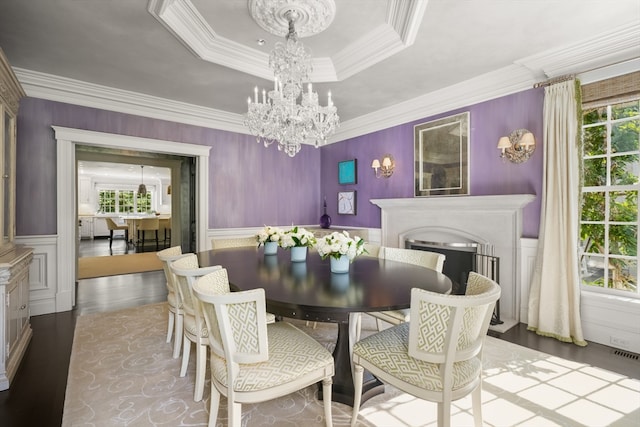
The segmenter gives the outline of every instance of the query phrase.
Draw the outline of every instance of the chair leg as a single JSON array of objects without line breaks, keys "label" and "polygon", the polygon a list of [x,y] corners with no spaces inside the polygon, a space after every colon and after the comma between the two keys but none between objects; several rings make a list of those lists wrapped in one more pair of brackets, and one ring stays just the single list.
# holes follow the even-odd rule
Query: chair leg
[{"label": "chair leg", "polygon": [[200,344],[196,344],[196,376],[195,380],[194,401],[198,402],[202,400],[204,388],[206,370],[207,354],[207,346]]},{"label": "chair leg", "polygon": [[352,416],[351,423],[351,427],[355,427],[357,421],[361,400],[363,381],[364,368],[360,365],[354,364],[354,379],[353,377],[354,385],[354,399]]},{"label": "chair leg", "polygon": [[217,389],[211,380],[211,386],[210,409],[209,420],[208,427],[216,427],[217,415],[219,410],[219,406],[221,394]]},{"label": "chair leg", "polygon": [[475,427],[482,427],[483,423],[482,416],[482,403],[481,399],[482,383],[480,382],[476,388],[472,393],[472,408],[474,419],[474,423]]},{"label": "chair leg", "polygon": [[383,329],[383,321],[380,319],[376,318],[376,322],[377,330],[380,331]]},{"label": "chair leg", "polygon": [[323,395],[324,411],[325,417],[326,423],[325,421],[327,427],[333,427],[332,418],[331,400],[332,386],[332,382],[331,378],[323,379]]},{"label": "chair leg", "polygon": [[175,327],[174,322],[175,324],[175,313],[169,310],[167,334],[166,342],[169,343],[171,342],[171,339],[173,335],[173,331]]},{"label": "chair leg", "polygon": [[186,335],[183,335],[183,341],[182,345],[183,345],[182,359],[181,368],[179,376],[183,378],[186,374],[187,369],[190,355],[191,343],[191,342],[187,337]]},{"label": "chair leg", "polygon": [[451,400],[443,402],[439,402],[437,405],[437,427],[450,427],[451,423]]},{"label": "chair leg", "polygon": [[109,241],[109,249],[111,249],[112,248],[113,236],[114,231],[113,230],[109,230],[110,234]]},{"label": "chair leg", "polygon": [[158,231],[156,228],[155,233],[156,249],[157,252],[159,249]]},{"label": "chair leg", "polygon": [[233,427],[241,427],[241,403],[235,403],[231,400],[228,400],[228,426]]},{"label": "chair leg", "polygon": [[183,324],[184,320],[183,315],[178,314],[176,320],[175,324],[174,343],[173,358],[175,359],[179,357],[183,338]]}]

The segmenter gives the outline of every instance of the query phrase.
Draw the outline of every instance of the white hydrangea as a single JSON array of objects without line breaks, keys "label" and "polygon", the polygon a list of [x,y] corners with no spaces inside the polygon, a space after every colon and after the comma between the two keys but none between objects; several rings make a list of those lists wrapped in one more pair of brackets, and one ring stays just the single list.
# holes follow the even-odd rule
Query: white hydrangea
[{"label": "white hydrangea", "polygon": [[294,226],[289,230],[285,231],[282,236],[280,242],[280,246],[284,248],[297,247],[306,247],[311,248],[315,246],[316,242],[314,234],[302,227]]},{"label": "white hydrangea", "polygon": [[364,240],[357,236],[352,238],[346,230],[342,232],[334,232],[318,240],[316,244],[317,250],[323,259],[329,256],[334,258],[338,258],[342,255],[346,255],[349,259],[351,261],[365,252],[364,244]]},{"label": "white hydrangea", "polygon": [[268,241],[280,243],[284,232],[283,230],[277,227],[270,226],[266,226],[255,236],[259,246],[267,242]]}]

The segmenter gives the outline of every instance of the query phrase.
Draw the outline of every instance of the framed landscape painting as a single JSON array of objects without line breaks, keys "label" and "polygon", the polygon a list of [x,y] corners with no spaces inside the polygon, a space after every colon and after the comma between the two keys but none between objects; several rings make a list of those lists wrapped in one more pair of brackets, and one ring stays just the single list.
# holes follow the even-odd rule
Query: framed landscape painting
[{"label": "framed landscape painting", "polygon": [[469,111],[459,114],[414,126],[415,196],[467,195],[469,190],[468,176],[470,127],[469,122]]}]

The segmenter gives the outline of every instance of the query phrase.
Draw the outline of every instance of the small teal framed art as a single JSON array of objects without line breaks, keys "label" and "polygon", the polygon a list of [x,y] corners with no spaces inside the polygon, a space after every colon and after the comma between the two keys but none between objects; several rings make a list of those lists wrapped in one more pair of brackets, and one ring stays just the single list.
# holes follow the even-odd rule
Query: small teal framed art
[{"label": "small teal framed art", "polygon": [[350,160],[340,161],[338,164],[338,183],[342,185],[349,184],[357,184],[357,159],[352,159]]}]

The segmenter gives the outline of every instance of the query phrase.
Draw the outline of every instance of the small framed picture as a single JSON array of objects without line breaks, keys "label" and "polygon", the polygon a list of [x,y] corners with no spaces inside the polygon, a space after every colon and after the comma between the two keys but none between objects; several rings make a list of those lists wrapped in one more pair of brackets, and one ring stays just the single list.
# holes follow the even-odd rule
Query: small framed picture
[{"label": "small framed picture", "polygon": [[357,184],[357,159],[348,160],[342,161],[338,163],[338,183],[343,185],[346,184]]},{"label": "small framed picture", "polygon": [[338,192],[338,214],[347,215],[356,215],[356,193],[355,189],[350,191],[342,191]]}]

